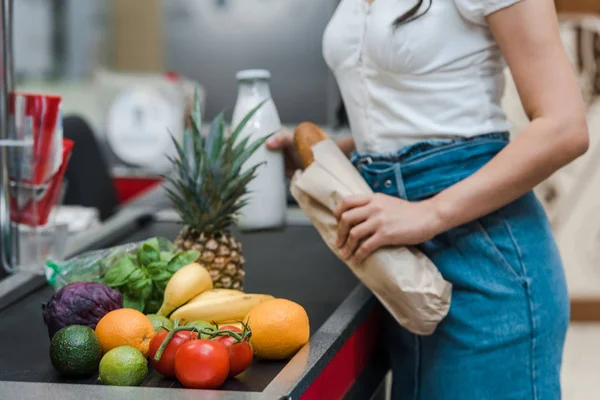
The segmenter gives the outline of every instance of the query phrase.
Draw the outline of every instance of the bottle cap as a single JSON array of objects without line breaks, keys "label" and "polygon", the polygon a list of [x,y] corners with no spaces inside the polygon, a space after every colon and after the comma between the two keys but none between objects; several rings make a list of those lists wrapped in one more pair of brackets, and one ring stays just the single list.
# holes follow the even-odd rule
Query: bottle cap
[{"label": "bottle cap", "polygon": [[269,71],[264,69],[250,69],[246,70],[239,71],[236,75],[236,80],[249,80],[266,79],[270,79],[271,75]]}]

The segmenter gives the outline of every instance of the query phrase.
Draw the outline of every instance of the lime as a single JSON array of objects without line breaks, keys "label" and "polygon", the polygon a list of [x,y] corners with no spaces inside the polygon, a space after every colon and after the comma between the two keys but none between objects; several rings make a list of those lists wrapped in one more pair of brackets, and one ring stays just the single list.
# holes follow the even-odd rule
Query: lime
[{"label": "lime", "polygon": [[[198,329],[199,331],[202,330],[215,330],[215,325],[206,321],[194,321],[185,324],[186,327],[194,327]],[[202,335],[200,335],[202,339],[206,339],[210,336],[201,334]]]},{"label": "lime", "polygon": [[143,382],[148,372],[147,360],[143,355],[141,351],[131,346],[119,346],[107,352],[100,362],[99,369],[99,377],[103,384],[117,386],[138,386]]},{"label": "lime", "polygon": [[163,328],[170,330],[173,328],[173,322],[167,318],[163,316],[160,316],[156,314],[149,314],[145,316],[151,321],[151,322],[154,328],[154,331],[157,332]]},{"label": "lime", "polygon": [[97,371],[99,363],[102,357],[102,348],[95,334],[94,330],[86,326],[78,325],[72,325],[61,329],[53,336],[50,346],[50,356],[52,365],[58,370],[60,374],[66,377],[86,377],[91,375]]}]

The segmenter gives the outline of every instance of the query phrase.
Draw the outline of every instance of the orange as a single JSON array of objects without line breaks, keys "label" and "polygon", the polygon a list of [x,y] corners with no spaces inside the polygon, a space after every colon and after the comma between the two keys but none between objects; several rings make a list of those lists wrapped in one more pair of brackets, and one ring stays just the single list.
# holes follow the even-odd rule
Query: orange
[{"label": "orange", "polygon": [[140,350],[146,358],[149,351],[149,344],[155,333],[152,322],[142,313],[134,309],[126,308],[122,308],[107,313],[98,323],[95,329],[96,335],[105,353],[116,347],[128,345]]},{"label": "orange", "polygon": [[301,305],[286,299],[273,299],[262,303],[253,308],[245,318],[252,332],[250,342],[257,357],[268,360],[287,360],[309,341],[310,333],[309,317]]}]

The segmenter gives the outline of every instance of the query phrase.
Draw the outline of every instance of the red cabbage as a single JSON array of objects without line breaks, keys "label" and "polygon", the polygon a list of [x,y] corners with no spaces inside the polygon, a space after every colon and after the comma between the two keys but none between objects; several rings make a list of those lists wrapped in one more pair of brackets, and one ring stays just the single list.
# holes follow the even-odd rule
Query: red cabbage
[{"label": "red cabbage", "polygon": [[123,298],[121,293],[102,283],[92,282],[77,282],[68,285],[62,288],[55,293],[48,302],[42,305],[44,323],[47,327],[50,338],[58,331],[63,328],[70,325],[84,325],[94,329],[101,318],[109,312],[116,309],[123,308]]}]

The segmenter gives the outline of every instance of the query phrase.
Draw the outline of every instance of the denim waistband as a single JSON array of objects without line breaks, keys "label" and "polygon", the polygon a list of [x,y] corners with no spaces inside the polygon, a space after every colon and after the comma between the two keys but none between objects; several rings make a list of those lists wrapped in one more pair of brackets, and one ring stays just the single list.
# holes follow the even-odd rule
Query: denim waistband
[{"label": "denim waistband", "polygon": [[456,148],[456,146],[466,146],[482,144],[488,142],[496,142],[507,143],[509,140],[509,132],[493,132],[472,137],[460,138],[438,139],[424,141],[407,146],[393,152],[387,153],[361,152],[356,152],[352,153],[350,160],[356,166],[363,163],[382,162],[401,162],[405,163],[417,158],[425,156],[437,151],[442,151],[449,148]]},{"label": "denim waistband", "polygon": [[400,149],[392,153],[353,153],[351,160],[363,177],[375,191],[397,196],[410,200],[419,200],[433,195],[467,177],[477,171],[507,145],[510,135],[506,132],[498,132],[467,138],[434,140],[421,142]]}]

